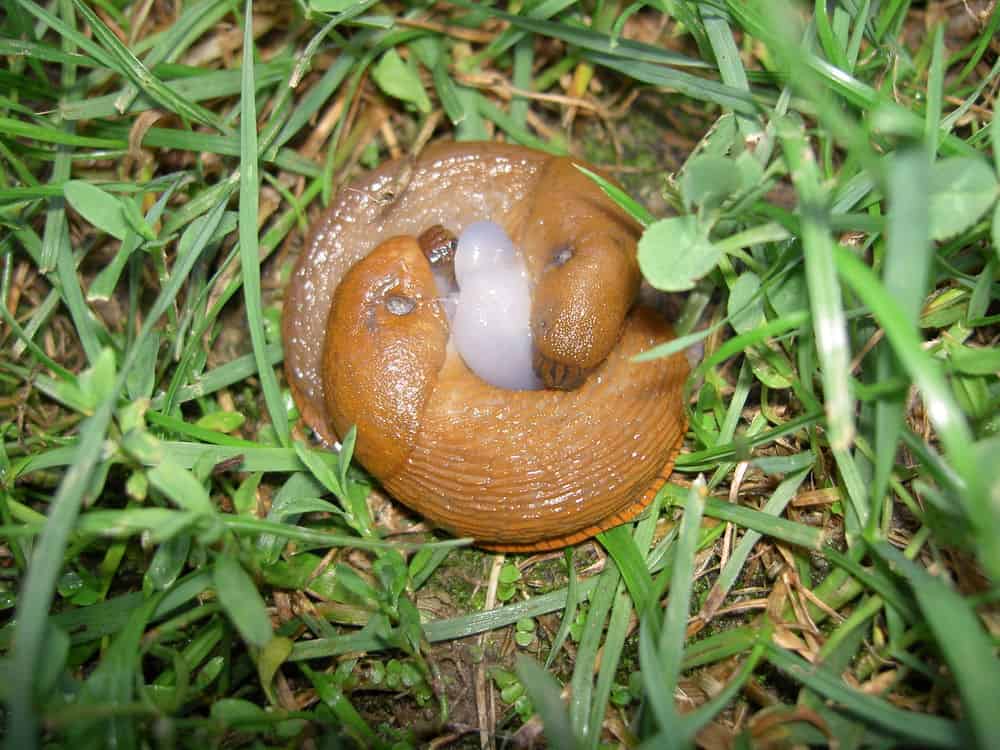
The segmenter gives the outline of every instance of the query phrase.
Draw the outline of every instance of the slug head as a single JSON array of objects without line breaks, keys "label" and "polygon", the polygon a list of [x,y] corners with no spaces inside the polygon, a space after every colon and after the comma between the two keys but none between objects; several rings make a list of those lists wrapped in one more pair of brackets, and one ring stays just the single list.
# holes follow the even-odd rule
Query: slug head
[{"label": "slug head", "polygon": [[634,303],[641,280],[635,251],[640,228],[567,158],[553,158],[546,167],[535,190],[536,201],[524,225],[522,247],[535,284],[532,311],[533,360],[536,373],[548,388],[575,389],[608,355],[618,341],[626,315]]},{"label": "slug head", "polygon": [[432,270],[415,237],[403,236],[386,240],[347,272],[337,287],[328,318],[322,368],[326,406],[336,435],[342,437],[353,424],[359,429],[354,455],[377,477],[392,474],[405,462],[416,440],[423,412],[444,361],[449,332],[447,320],[440,306]]}]

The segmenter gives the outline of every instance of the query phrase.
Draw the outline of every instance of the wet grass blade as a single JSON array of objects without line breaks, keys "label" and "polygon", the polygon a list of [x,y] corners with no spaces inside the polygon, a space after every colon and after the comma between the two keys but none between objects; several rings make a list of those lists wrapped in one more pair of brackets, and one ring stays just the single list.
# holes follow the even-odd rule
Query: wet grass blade
[{"label": "wet grass blade", "polygon": [[[722,80],[727,85],[737,90],[750,91],[749,83],[725,11],[706,4],[699,7],[703,24],[714,54]],[[746,138],[759,133],[761,129],[758,120],[741,112],[737,117],[737,124],[742,135]]]},{"label": "wet grass blade", "polygon": [[854,405],[849,382],[850,354],[846,322],[833,260],[833,242],[825,208],[826,200],[822,192],[816,161],[804,138],[804,133],[793,125],[779,130],[793,182],[799,194],[803,251],[816,346],[821,360],[826,412],[831,446],[844,451],[852,444],[854,433],[853,411]]},{"label": "wet grass blade", "polygon": [[[690,606],[695,554],[697,550],[701,521],[706,495],[704,477],[699,477],[692,485],[686,500],[671,573],[668,605],[661,626],[655,627],[656,612],[648,612],[640,634],[640,655],[641,673],[649,701],[650,708],[662,731],[671,729],[680,718],[674,704],[674,695],[681,672],[688,619],[690,615]],[[681,738],[676,738],[678,748],[684,744]]]},{"label": "wet grass blade", "polygon": [[573,729],[565,706],[560,696],[561,687],[553,676],[532,659],[522,656],[517,661],[517,673],[542,720],[545,736],[552,747],[573,748],[578,746],[579,740]]},{"label": "wet grass blade", "polygon": [[[224,133],[230,130],[209,111],[182,98],[165,85],[122,43],[93,10],[80,0],[74,0],[75,7],[89,25],[95,37],[108,53],[111,59],[115,60],[117,69],[130,80],[140,90],[155,100],[165,109],[193,122],[197,122]],[[121,106],[128,107],[123,101]]]},{"label": "wet grass blade", "polygon": [[639,81],[649,84],[668,88],[686,96],[702,101],[715,103],[722,107],[747,116],[756,116],[761,108],[751,94],[721,83],[663,66],[642,62],[625,60],[609,54],[594,52],[586,52],[585,57],[594,63],[630,76]]},{"label": "wet grass blade", "polygon": [[885,542],[875,542],[872,547],[893,569],[907,579],[927,624],[933,632],[948,664],[961,697],[965,716],[980,747],[989,747],[1000,734],[1000,714],[996,709],[996,698],[1000,691],[1000,661],[996,660],[996,642],[984,629],[982,621],[968,600],[939,578],[905,557],[901,552]]},{"label": "wet grass blade", "polygon": [[991,502],[973,455],[969,448],[973,443],[973,436],[965,416],[949,388],[937,363],[923,347],[918,332],[908,319],[905,311],[887,291],[871,270],[846,249],[837,249],[835,258],[838,273],[868,307],[885,332],[887,338],[902,366],[920,390],[929,416],[937,431],[951,465],[965,484],[960,500],[966,517],[975,530],[977,545],[984,566],[993,580],[1000,580],[1000,508]]},{"label": "wet grass blade", "polygon": [[800,657],[771,643],[767,649],[767,658],[770,663],[788,675],[836,704],[841,709],[857,716],[917,746],[940,748],[956,748],[965,747],[965,736],[959,725],[952,721],[896,708],[885,700],[864,694],[847,686],[838,674],[834,674],[821,665],[811,664]]},{"label": "wet grass blade", "polygon": [[[924,148],[911,147],[898,150],[888,168],[888,186],[890,203],[882,277],[886,292],[897,301],[909,326],[916,326],[921,306],[925,298],[932,257],[932,246],[929,239],[928,208],[929,155]],[[872,493],[877,519],[895,460],[905,407],[904,395],[886,396],[875,403],[874,470]],[[882,382],[901,374],[894,355],[887,345],[882,345],[876,364],[876,382]]]},{"label": "wet grass blade", "polygon": [[637,612],[644,613],[653,600],[653,581],[646,566],[644,559],[633,538],[628,525],[622,525],[601,533],[598,537],[614,560],[633,600]]},{"label": "wet grass blade", "polygon": [[259,175],[255,95],[253,67],[252,4],[247,0],[245,7],[243,62],[243,85],[240,108],[241,121],[239,209],[239,240],[241,267],[248,326],[264,397],[272,423],[283,446],[290,444],[288,419],[277,378],[267,356],[267,343],[264,332],[258,248]]},{"label": "wet grass blade", "polygon": [[590,598],[590,606],[578,647],[570,684],[571,688],[569,715],[571,723],[581,744],[589,745],[594,735],[600,735],[600,725],[591,724],[591,710],[594,688],[593,678],[609,613],[619,592],[624,586],[616,565],[608,564],[599,577],[596,587]]},{"label": "wet grass blade", "polygon": [[[494,8],[482,8],[492,16],[508,22],[515,28],[542,36],[559,39],[574,46],[594,52],[604,53],[623,62],[638,61],[661,65],[671,65],[694,68],[706,68],[711,67],[703,61],[665,50],[659,47],[627,39],[612,39],[609,34],[595,31],[573,24],[561,23],[544,18],[537,8],[529,15],[518,15],[503,12]],[[471,3],[458,0],[455,4],[465,7],[472,7]]]},{"label": "wet grass blade", "polygon": [[[193,77],[186,77],[164,81],[163,85],[179,97],[192,102],[196,102],[239,93],[242,86],[242,72],[238,70],[209,71]],[[123,114],[135,114],[158,107],[156,101],[140,92],[135,99],[129,100],[128,107],[123,112],[120,108],[123,91],[111,94],[87,98],[62,104],[59,110],[60,115],[67,120],[89,120],[101,118],[113,118]],[[291,67],[291,60],[279,59],[255,65],[254,81],[258,89],[270,86],[286,77]]]},{"label": "wet grass blade", "polygon": [[[33,15],[40,21],[57,32],[65,44],[75,45],[103,67],[120,72],[117,64],[110,55],[89,37],[81,33],[62,19],[29,0],[18,0],[19,5]],[[65,62],[73,62],[69,60]]]}]

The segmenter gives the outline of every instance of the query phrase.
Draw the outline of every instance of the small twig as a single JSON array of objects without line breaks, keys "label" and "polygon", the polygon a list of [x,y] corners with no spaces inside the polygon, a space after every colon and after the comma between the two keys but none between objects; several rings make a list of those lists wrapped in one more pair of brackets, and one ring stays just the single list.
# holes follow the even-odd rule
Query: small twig
[{"label": "small twig", "polygon": [[493,41],[497,34],[492,32],[455,26],[449,24],[430,21],[423,19],[401,18],[396,17],[395,21],[396,25],[437,32],[454,38],[476,43],[488,43]]}]

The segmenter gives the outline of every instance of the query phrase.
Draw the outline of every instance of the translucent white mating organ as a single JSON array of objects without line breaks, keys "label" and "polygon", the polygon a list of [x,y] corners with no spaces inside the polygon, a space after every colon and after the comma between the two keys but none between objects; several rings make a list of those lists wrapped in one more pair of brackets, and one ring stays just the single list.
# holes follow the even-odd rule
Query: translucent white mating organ
[{"label": "translucent white mating organ", "polygon": [[529,280],[520,254],[502,228],[493,222],[481,221],[469,225],[459,236],[454,260],[456,281],[459,287],[457,305],[451,323],[452,341],[468,367],[483,380],[497,387],[513,390],[539,389],[543,386],[535,375],[532,365],[532,342],[530,324],[531,302]]}]

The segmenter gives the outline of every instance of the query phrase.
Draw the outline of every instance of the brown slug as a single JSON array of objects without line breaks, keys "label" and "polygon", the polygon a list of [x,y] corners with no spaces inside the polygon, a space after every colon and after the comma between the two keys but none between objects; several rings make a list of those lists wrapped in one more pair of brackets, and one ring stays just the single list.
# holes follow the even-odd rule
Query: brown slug
[{"label": "brown slug", "polygon": [[[487,143],[456,143],[431,146],[414,162],[389,162],[344,190],[314,229],[290,281],[283,322],[286,374],[303,418],[328,444],[357,424],[356,458],[398,499],[444,529],[492,549],[520,551],[555,548],[576,542],[637,515],[668,477],[686,427],[680,392],[689,367],[683,354],[642,364],[630,363],[630,357],[674,335],[658,313],[634,304],[640,282],[634,249],[640,228],[568,160],[521,147]],[[449,342],[449,326],[430,265],[454,253],[453,235],[480,219],[500,223],[521,250],[532,285],[531,318],[535,368],[548,389],[514,392],[489,385],[471,372]]]}]

